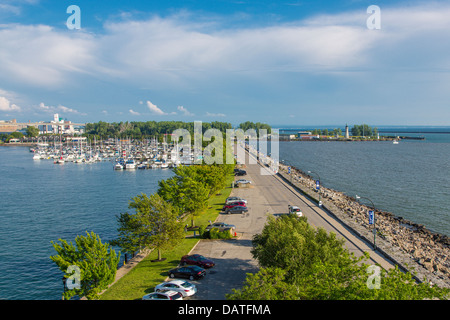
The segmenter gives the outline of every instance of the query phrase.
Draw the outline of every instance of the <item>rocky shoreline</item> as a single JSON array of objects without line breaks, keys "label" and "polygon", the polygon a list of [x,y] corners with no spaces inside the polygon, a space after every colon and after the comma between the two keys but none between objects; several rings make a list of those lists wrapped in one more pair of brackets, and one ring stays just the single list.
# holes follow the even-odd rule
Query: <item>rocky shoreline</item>
[{"label": "rocky shoreline", "polygon": [[[430,231],[425,227],[388,212],[375,209],[377,236],[377,249],[397,262],[400,268],[410,271],[419,281],[430,281],[438,286],[450,288],[450,240],[448,236]],[[371,242],[373,241],[372,225],[369,225],[367,214],[369,207],[360,203],[355,199],[335,190],[321,186],[320,190],[321,200],[324,208],[334,215],[362,237]],[[317,202],[318,194],[315,188],[315,182],[309,175],[291,166],[292,178],[292,184]],[[278,174],[289,182],[291,178],[287,172],[287,166],[280,165]]]}]

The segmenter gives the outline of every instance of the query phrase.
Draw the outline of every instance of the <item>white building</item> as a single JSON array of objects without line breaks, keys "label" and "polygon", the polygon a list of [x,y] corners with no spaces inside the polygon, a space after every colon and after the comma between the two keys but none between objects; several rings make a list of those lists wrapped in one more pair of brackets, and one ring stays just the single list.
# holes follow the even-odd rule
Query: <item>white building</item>
[{"label": "white building", "polygon": [[71,121],[65,120],[64,119],[59,117],[59,114],[54,114],[53,116],[53,120],[50,121],[51,124],[47,124],[39,125],[38,129],[39,127],[40,134],[52,133],[53,134],[72,134],[76,133],[76,132],[73,125],[71,125]]}]

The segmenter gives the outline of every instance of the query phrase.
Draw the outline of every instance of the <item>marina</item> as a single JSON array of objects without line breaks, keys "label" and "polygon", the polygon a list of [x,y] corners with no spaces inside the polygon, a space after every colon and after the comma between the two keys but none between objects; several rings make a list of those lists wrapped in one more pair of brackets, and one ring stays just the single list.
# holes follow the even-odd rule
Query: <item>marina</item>
[{"label": "marina", "polygon": [[113,139],[98,142],[94,140],[94,144],[88,142],[84,139],[76,139],[64,142],[60,138],[60,142],[54,141],[50,143],[44,142],[39,142],[36,146],[30,147],[30,151],[33,155],[32,160],[51,160],[55,164],[63,164],[69,162],[80,164],[87,164],[104,161],[109,161],[113,163],[113,170],[119,170],[166,169],[176,167],[180,165],[190,165],[194,163],[194,154],[192,150],[188,152],[174,143],[158,142],[154,139],[142,141],[136,141]]}]

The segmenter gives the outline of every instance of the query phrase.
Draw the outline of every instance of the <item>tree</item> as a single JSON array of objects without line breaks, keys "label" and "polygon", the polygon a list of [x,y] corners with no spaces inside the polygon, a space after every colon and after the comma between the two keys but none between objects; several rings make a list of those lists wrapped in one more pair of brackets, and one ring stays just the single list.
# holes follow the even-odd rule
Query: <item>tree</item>
[{"label": "tree", "polygon": [[359,136],[372,137],[377,135],[377,130],[372,129],[371,127],[366,124],[362,124],[364,125],[354,125],[352,129],[351,130],[353,136]]},{"label": "tree", "polygon": [[199,179],[200,175],[196,174],[197,166],[180,166],[174,169],[175,176],[164,181],[160,181],[159,184],[158,194],[169,203],[179,208],[181,212],[186,213],[192,217],[191,222],[194,227],[194,218],[207,208],[210,190],[206,183]]},{"label": "tree", "polygon": [[113,244],[120,246],[128,252],[132,252],[145,249],[154,249],[158,250],[158,260],[161,260],[161,250],[172,248],[182,240],[184,236],[184,231],[182,222],[178,220],[178,210],[165,200],[158,194],[152,194],[149,198],[146,194],[142,194],[135,197],[130,201],[129,208],[135,208],[135,214],[123,213],[117,217],[119,225],[118,231],[119,235],[118,239],[113,241]]},{"label": "tree", "polygon": [[31,137],[30,138],[39,136],[39,129],[36,127],[32,126],[28,126],[26,130],[26,133],[27,137]]},{"label": "tree", "polygon": [[334,233],[329,234],[322,228],[313,228],[307,221],[306,217],[282,216],[276,219],[269,215],[268,221],[261,234],[255,235],[252,240],[254,248],[251,251],[254,258],[257,259],[262,267],[278,267],[286,270],[291,278],[299,278],[314,263],[318,261],[328,262],[329,261],[344,267],[351,255],[343,247],[344,239],[338,239]]},{"label": "tree", "polygon": [[65,240],[59,239],[59,243],[51,242],[58,255],[51,256],[50,259],[65,273],[64,277],[70,282],[74,280],[75,284],[73,288],[66,284],[69,290],[64,292],[64,298],[67,299],[75,295],[84,296],[90,299],[94,299],[98,298],[98,294],[114,281],[120,257],[120,252],[118,256],[108,243],[102,244],[100,237],[93,232],[89,233],[85,236],[77,236],[75,239],[75,245],[69,243]]},{"label": "tree", "polygon": [[[449,289],[432,286],[425,282],[416,283],[409,272],[401,272],[397,267],[387,271],[378,266],[365,264],[370,255],[366,252],[362,257],[356,258],[343,247],[343,241],[337,240],[333,233],[328,234],[324,229],[314,229],[308,225],[306,218],[282,216],[276,219],[270,216],[261,234],[254,237],[252,253],[262,267],[258,273],[254,275],[248,274],[244,286],[238,290],[233,290],[232,294],[227,295],[227,299],[247,299],[258,300],[262,299],[343,300],[366,300],[383,299],[397,300],[430,299],[434,298],[449,299]],[[376,276],[379,286],[372,286],[371,277],[374,273],[367,272],[378,267],[380,272]]]},{"label": "tree", "polygon": [[13,138],[18,139],[22,139],[24,136],[24,134],[18,131],[14,131],[16,132],[13,132],[9,135]]}]

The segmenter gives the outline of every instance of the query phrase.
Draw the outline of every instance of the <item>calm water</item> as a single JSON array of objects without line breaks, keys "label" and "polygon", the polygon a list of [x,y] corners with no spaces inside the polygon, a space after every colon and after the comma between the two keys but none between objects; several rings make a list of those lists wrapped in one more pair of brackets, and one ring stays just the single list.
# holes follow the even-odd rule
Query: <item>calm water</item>
[{"label": "calm water", "polygon": [[[60,299],[62,291],[62,274],[48,256],[56,254],[50,242],[61,238],[73,242],[76,236],[92,230],[105,241],[116,237],[116,214],[127,211],[130,198],[142,192],[150,194],[157,190],[157,182],[173,175],[172,170],[155,170],[113,171],[111,162],[55,165],[49,160],[32,161],[32,154],[25,147],[0,147],[0,222],[0,299]],[[450,235],[450,134],[418,134],[426,137],[425,141],[402,140],[397,146],[387,142],[280,142],[280,158],[305,171],[311,170],[319,174],[323,185],[353,195],[357,194],[371,199],[377,207],[426,226],[435,231]]]},{"label": "calm water", "polygon": [[97,233],[104,242],[117,236],[116,214],[127,211],[130,198],[143,192],[149,194],[154,193],[157,189],[157,182],[173,176],[172,170],[150,170],[114,171],[112,163],[108,161],[92,164],[81,164],[67,163],[63,165],[56,165],[50,160],[33,160],[28,148],[22,147],[0,147],[0,170],[0,261],[1,265],[0,280],[0,299],[32,300],[39,299],[60,299],[63,287],[61,279],[63,274],[48,257],[56,253],[50,242],[60,238],[73,242],[77,235],[85,235],[87,231]]},{"label": "calm water", "polygon": [[[280,142],[280,159],[284,159],[290,164],[306,172],[311,171],[320,175],[322,185],[345,193],[351,197],[357,195],[371,199],[376,207],[407,219],[424,225],[435,232],[450,235],[450,134],[426,133],[399,133],[399,135],[416,136],[424,136],[426,141],[403,140],[397,146],[389,142]],[[318,175],[310,174],[316,179]]]}]

